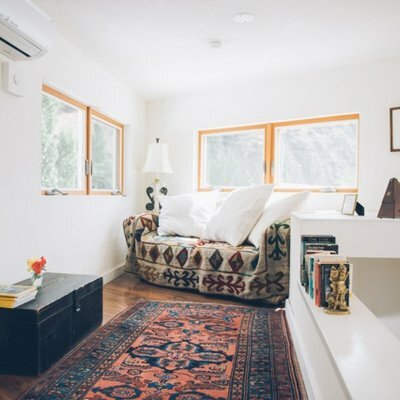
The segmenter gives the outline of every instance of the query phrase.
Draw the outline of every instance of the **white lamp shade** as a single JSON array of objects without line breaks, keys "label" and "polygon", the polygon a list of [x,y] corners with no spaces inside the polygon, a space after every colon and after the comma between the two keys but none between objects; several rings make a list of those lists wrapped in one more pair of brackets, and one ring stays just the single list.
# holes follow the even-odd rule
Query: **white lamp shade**
[{"label": "white lamp shade", "polygon": [[143,172],[156,173],[173,173],[169,160],[168,151],[168,145],[160,143],[153,143],[148,146],[145,163],[143,168]]}]

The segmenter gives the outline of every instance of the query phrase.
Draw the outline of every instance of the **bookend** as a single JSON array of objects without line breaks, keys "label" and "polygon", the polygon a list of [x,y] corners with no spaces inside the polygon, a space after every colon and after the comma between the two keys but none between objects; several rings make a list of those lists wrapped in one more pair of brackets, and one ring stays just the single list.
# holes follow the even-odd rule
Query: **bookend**
[{"label": "bookend", "polygon": [[355,211],[357,215],[361,216],[365,216],[365,209],[363,205],[361,203],[357,202],[356,204]]},{"label": "bookend", "polygon": [[399,181],[395,178],[391,178],[388,184],[380,209],[378,213],[378,218],[400,218],[400,185]]}]

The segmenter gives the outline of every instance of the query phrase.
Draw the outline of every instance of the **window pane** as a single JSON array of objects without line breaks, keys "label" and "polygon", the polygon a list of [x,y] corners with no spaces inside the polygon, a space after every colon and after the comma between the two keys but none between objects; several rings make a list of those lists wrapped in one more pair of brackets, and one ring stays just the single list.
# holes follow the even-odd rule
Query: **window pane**
[{"label": "window pane", "polygon": [[105,190],[109,191],[120,190],[119,179],[119,167],[120,163],[119,156],[120,140],[119,129],[96,118],[92,118],[92,158],[93,164],[92,185],[92,189],[97,190]]},{"label": "window pane", "polygon": [[78,108],[57,98],[47,94],[43,94],[42,99],[42,114],[41,119],[42,131],[41,135],[42,158],[42,170],[41,183],[43,189],[47,189],[56,188],[66,190],[84,190],[84,173],[85,145],[84,141],[85,135],[85,112]]},{"label": "window pane", "polygon": [[203,135],[203,155],[202,176],[203,187],[236,187],[245,186],[263,183],[264,177],[263,167],[264,159],[264,129],[253,130],[245,131]]},{"label": "window pane", "polygon": [[323,123],[295,125],[280,127],[275,130],[275,139],[277,144],[275,158],[276,162],[275,181],[279,187],[320,187],[357,188],[357,148],[358,120],[345,120]]}]

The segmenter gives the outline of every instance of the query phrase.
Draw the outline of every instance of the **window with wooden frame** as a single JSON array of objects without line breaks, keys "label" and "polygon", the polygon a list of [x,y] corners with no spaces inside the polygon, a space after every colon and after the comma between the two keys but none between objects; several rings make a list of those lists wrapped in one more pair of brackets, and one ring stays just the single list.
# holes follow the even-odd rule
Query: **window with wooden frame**
[{"label": "window with wooden frame", "polygon": [[316,191],[327,190],[349,192],[356,192],[358,185],[358,140],[359,114],[344,115],[306,119],[200,131],[198,133],[198,190],[207,190],[214,188],[229,190],[239,187],[263,183],[274,183],[277,191],[292,191],[307,190]]},{"label": "window with wooden frame", "polygon": [[41,138],[42,160],[41,183],[43,194],[49,194],[54,188],[63,193],[84,195],[95,194],[123,194],[123,138],[124,128],[122,124],[61,93],[56,90],[44,85],[42,95],[42,114],[41,118],[42,132]]}]

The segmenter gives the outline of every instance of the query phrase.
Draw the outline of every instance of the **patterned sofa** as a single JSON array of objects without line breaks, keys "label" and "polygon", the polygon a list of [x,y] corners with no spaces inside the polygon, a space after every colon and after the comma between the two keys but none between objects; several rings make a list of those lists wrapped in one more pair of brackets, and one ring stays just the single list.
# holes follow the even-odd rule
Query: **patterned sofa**
[{"label": "patterned sofa", "polygon": [[267,303],[273,305],[281,304],[288,296],[289,284],[289,260],[290,228],[289,220],[273,224],[266,231],[265,240],[260,249],[246,244],[236,247],[220,242],[212,242],[195,238],[171,237],[163,237],[157,235],[158,215],[150,213],[146,213],[127,218],[123,223],[124,232],[128,248],[128,253],[126,259],[126,267],[146,281],[157,285],[178,288],[194,289],[204,293],[228,295],[249,300],[262,300]]}]

